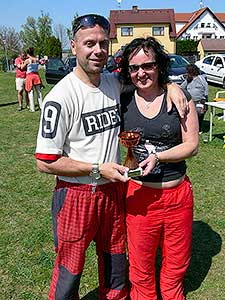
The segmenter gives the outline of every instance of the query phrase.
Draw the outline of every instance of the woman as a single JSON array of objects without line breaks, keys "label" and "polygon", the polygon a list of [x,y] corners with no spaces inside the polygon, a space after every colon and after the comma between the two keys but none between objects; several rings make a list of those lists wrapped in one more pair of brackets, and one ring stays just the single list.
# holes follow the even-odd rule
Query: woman
[{"label": "woman", "polygon": [[42,84],[41,79],[38,72],[39,62],[39,60],[35,57],[34,53],[34,49],[35,48],[31,47],[27,50],[27,54],[28,58],[24,61],[23,65],[23,69],[26,65],[27,67],[27,71],[25,88],[28,93],[30,104],[30,111],[33,112],[35,111],[34,98],[34,90],[36,90],[38,101],[38,103],[41,110],[42,103],[42,99],[41,88]]},{"label": "woman", "polygon": [[195,104],[196,109],[198,116],[200,134],[202,131],[202,125],[205,113],[207,109],[207,107],[204,103],[208,101],[208,84],[204,76],[200,75],[200,71],[198,67],[194,64],[190,64],[186,66],[186,79],[181,85],[181,87],[187,90],[190,94]]},{"label": "woman", "polygon": [[193,198],[191,184],[186,174],[186,168],[185,159],[196,154],[198,147],[198,122],[194,104],[189,94],[185,95],[189,98],[189,114],[182,120],[173,104],[171,111],[167,112],[166,101],[166,91],[162,88],[168,80],[169,57],[158,42],[153,37],[136,39],[126,46],[121,63],[121,75],[126,83],[133,83],[137,89],[133,92],[121,96],[122,113],[122,129],[126,131],[139,131],[142,135],[139,143],[133,151],[140,165],[143,169],[143,176],[137,177],[128,181],[126,204],[127,214],[126,218],[130,269],[129,272],[131,284],[131,300],[142,299],[157,300],[155,284],[155,261],[157,248],[160,244],[162,251],[162,263],[160,279],[161,296],[165,300],[184,300],[182,282],[190,260],[193,212]]}]

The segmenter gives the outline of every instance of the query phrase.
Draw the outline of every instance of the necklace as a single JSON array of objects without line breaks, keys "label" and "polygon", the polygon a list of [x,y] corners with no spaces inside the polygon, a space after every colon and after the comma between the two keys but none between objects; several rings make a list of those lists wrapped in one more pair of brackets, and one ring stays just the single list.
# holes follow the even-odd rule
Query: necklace
[{"label": "necklace", "polygon": [[152,99],[147,101],[143,98],[144,101],[142,101],[143,104],[145,109],[148,110],[150,107],[152,103],[158,96],[159,95],[156,95],[152,98],[150,98]]},{"label": "necklace", "polygon": [[160,90],[156,95],[152,97],[147,100],[144,97],[139,95],[137,91],[136,94],[137,98],[138,97],[140,102],[146,111],[147,110],[148,110],[156,98],[162,95],[163,89],[160,89]]}]

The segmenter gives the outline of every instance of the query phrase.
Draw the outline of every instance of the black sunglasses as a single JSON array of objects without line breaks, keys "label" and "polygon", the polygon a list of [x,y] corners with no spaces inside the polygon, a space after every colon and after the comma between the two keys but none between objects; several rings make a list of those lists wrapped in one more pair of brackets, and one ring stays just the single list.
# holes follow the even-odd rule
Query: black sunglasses
[{"label": "black sunglasses", "polygon": [[81,16],[76,19],[73,24],[73,34],[75,34],[80,28],[85,27],[92,27],[96,25],[96,24],[100,25],[109,35],[110,29],[110,24],[108,20],[104,17],[99,15],[94,14],[91,14],[87,15]]},{"label": "black sunglasses", "polygon": [[150,71],[155,69],[157,65],[157,64],[154,60],[153,62],[149,62],[141,64],[142,65],[132,64],[134,65],[129,65],[128,68],[130,73],[134,73],[138,72],[140,68],[144,71]]}]

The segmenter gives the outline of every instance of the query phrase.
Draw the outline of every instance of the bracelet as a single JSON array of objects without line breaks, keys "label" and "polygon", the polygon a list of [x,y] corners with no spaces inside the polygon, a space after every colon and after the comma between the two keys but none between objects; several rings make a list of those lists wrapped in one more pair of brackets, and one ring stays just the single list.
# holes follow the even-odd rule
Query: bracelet
[{"label": "bracelet", "polygon": [[156,152],[155,152],[150,153],[154,156],[156,165],[157,166],[160,162],[159,158]]}]

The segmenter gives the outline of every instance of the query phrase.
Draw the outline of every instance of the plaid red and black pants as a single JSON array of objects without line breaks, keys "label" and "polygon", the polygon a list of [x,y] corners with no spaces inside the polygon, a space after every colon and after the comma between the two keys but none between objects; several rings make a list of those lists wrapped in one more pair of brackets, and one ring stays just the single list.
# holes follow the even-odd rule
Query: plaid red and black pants
[{"label": "plaid red and black pants", "polygon": [[52,211],[53,217],[54,242],[57,255],[54,267],[51,285],[49,295],[49,300],[66,300],[79,299],[79,284],[85,261],[85,253],[91,241],[94,240],[96,244],[96,252],[98,256],[99,288],[99,300],[114,299],[125,299],[127,296],[127,273],[125,224],[124,205],[124,183],[110,183],[97,186],[95,193],[92,193],[92,187],[89,185],[76,184],[58,181],[53,197]]},{"label": "plaid red and black pants", "polygon": [[193,206],[193,195],[190,180],[186,177],[182,183],[174,188],[162,189],[156,189],[143,186],[131,180],[129,180],[126,204],[126,210],[127,214],[126,218],[129,260],[129,278],[132,284],[130,296],[131,300],[157,300],[157,295],[156,290],[155,265],[156,255],[158,246],[160,246],[162,251],[162,265],[160,275],[160,289],[163,300],[184,300],[183,289],[183,278],[190,262],[192,234]]}]

